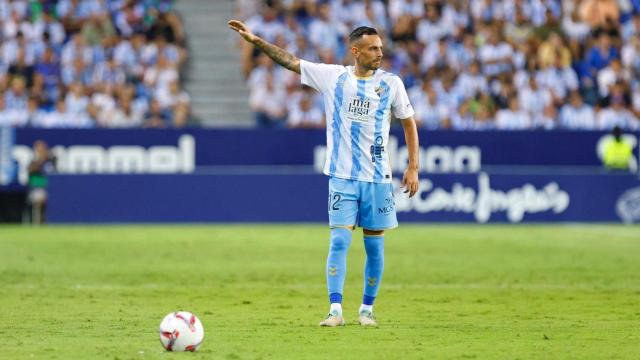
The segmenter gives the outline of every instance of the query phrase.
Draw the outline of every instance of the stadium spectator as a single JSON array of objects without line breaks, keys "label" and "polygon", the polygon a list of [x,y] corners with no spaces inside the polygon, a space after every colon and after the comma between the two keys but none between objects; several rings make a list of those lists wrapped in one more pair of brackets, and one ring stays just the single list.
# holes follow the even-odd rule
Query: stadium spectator
[{"label": "stadium spectator", "polygon": [[67,114],[71,119],[71,123],[74,123],[81,127],[88,127],[92,125],[92,121],[89,117],[88,111],[89,103],[89,99],[85,94],[84,86],[79,82],[76,81],[70,85],[70,89],[64,100]]},{"label": "stadium spectator", "polygon": [[26,53],[24,49],[18,49],[16,60],[13,64],[9,66],[7,72],[9,76],[9,79],[20,77],[24,79],[26,83],[25,86],[28,88],[32,86],[33,84],[34,67],[26,63]]},{"label": "stadium spectator", "polygon": [[9,126],[26,126],[28,122],[28,114],[27,109],[15,108],[10,109],[6,107],[6,102],[4,97],[0,96],[0,127]]},{"label": "stadium spectator", "polygon": [[25,53],[25,63],[29,65],[33,65],[38,57],[40,48],[37,43],[27,42],[22,32],[18,32],[15,38],[8,37],[2,44],[2,59],[5,64],[14,64],[17,60],[19,50],[23,50]]},{"label": "stadium spectator", "polygon": [[[120,34],[121,34],[125,37],[130,37],[135,32],[144,30],[144,5],[141,3],[131,2],[127,2],[115,18],[114,22]],[[109,32],[113,30],[113,25],[109,24]]]},{"label": "stadium spectator", "polygon": [[72,125],[70,117],[66,110],[65,100],[61,99],[56,102],[53,110],[49,111],[41,110],[42,109],[37,110],[32,120],[32,127],[49,128],[59,128],[72,127]]},{"label": "stadium spectator", "polygon": [[281,87],[275,86],[276,82],[273,72],[267,72],[264,76],[262,82],[256,83],[252,90],[250,97],[250,104],[256,115],[257,124],[263,127],[279,127],[284,124],[286,113],[286,91]]},{"label": "stadium spectator", "polygon": [[[392,23],[390,34],[391,39],[398,42],[411,41],[415,40],[415,19],[408,13],[404,11],[414,6],[405,6],[400,14]],[[418,0],[418,7],[422,7]]]},{"label": "stadium spectator", "polygon": [[[103,121],[105,116],[135,121],[124,121],[127,125],[143,123],[136,114],[144,114],[155,96],[169,94],[172,81],[180,82],[180,69],[186,58],[184,30],[170,0],[137,1],[133,0],[65,0],[38,2],[0,0],[0,94],[3,98],[7,111],[27,114],[28,121],[13,121],[14,126],[41,124],[75,127],[112,124],[112,121]],[[188,123],[190,112],[189,106],[182,103],[174,107],[170,115],[180,118],[169,121],[171,125]],[[133,86],[138,96],[122,99],[119,92]],[[27,109],[27,98],[33,98],[36,105]],[[105,93],[105,85],[112,87]],[[66,106],[64,113],[58,110]],[[126,108],[130,102],[132,109]]]},{"label": "stadium spectator", "polygon": [[[88,21],[83,25],[80,33],[87,45],[91,47],[100,46],[103,39],[107,39],[116,35],[116,31],[107,13],[95,13],[90,16]],[[126,36],[130,34],[121,32],[120,33]]]},{"label": "stadium spectator", "polygon": [[622,136],[622,131],[620,127],[616,126],[610,131],[613,138],[605,143],[603,153],[603,163],[606,169],[614,171],[624,170],[625,171],[630,169],[630,165],[633,161],[633,148]]},{"label": "stadium spectator", "polygon": [[631,104],[631,100],[627,83],[620,81],[611,85],[609,88],[610,89],[608,95],[600,99],[599,105],[602,108],[610,107],[614,99],[619,99],[626,108]]},{"label": "stadium spectator", "polygon": [[338,59],[342,59],[346,52],[344,39],[348,31],[346,25],[338,21],[336,17],[332,16],[330,6],[328,2],[320,2],[318,9],[318,16],[309,26],[309,39],[312,45],[316,48],[318,52],[329,52]]},{"label": "stadium spectator", "polygon": [[517,7],[515,15],[515,22],[507,22],[504,28],[504,36],[510,43],[515,44],[523,43],[527,41],[533,35],[534,28],[530,20],[526,16],[521,7]]},{"label": "stadium spectator", "polygon": [[532,122],[531,129],[540,129],[549,130],[553,129],[557,127],[556,121],[557,115],[557,110],[556,108],[552,103],[544,108],[543,112],[538,114],[532,118]]},{"label": "stadium spectator", "polygon": [[441,16],[440,9],[436,5],[425,2],[424,6],[425,10],[425,15],[418,23],[416,31],[416,39],[426,46],[437,41],[449,35],[453,35],[453,25],[447,20],[451,20]]},{"label": "stadium spectator", "polygon": [[37,62],[34,67],[34,75],[38,83],[42,82],[45,99],[49,102],[54,102],[61,92],[60,85],[60,65],[52,48],[47,46],[40,61]]},{"label": "stadium spectator", "polygon": [[610,102],[610,106],[599,111],[597,118],[598,129],[610,130],[617,126],[623,128],[633,130],[640,128],[640,122],[629,109],[625,107],[625,102],[623,96],[613,96]]},{"label": "stadium spectator", "polygon": [[538,86],[538,82],[535,76],[531,76],[529,79],[528,85],[521,89],[520,89],[518,98],[520,106],[520,108],[528,112],[530,116],[534,118],[542,115],[546,107],[552,104],[552,95],[549,90]]},{"label": "stadium spectator", "polygon": [[592,107],[584,103],[579,91],[572,91],[570,97],[570,102],[562,106],[559,118],[559,125],[563,128],[567,129],[586,130],[592,130],[596,128],[596,120],[595,113]]},{"label": "stadium spectator", "polygon": [[389,5],[388,12],[392,21],[393,22],[397,22],[401,17],[406,16],[411,16],[421,18],[424,9],[423,5],[423,1],[419,0],[389,0]]},{"label": "stadium spectator", "polygon": [[503,72],[510,71],[512,68],[512,57],[514,52],[512,46],[508,43],[500,40],[498,35],[495,30],[491,30],[489,33],[488,39],[486,43],[480,47],[478,56],[483,65],[483,72],[489,76],[493,76]]},{"label": "stadium spectator", "polygon": [[159,103],[162,108],[172,111],[175,107],[180,105],[184,105],[188,106],[190,102],[190,98],[188,94],[184,91],[180,89],[179,84],[176,80],[172,80],[174,81],[170,81],[168,86],[160,88],[157,91],[155,97]]},{"label": "stadium spectator", "polygon": [[[247,22],[247,26],[249,26],[256,29],[256,34],[268,41],[273,42],[278,35],[280,35],[287,31],[284,26],[278,19],[278,11],[272,6],[266,5],[261,9],[261,13],[253,15]],[[327,3],[326,11],[329,11]]]},{"label": "stadium spectator", "polygon": [[612,21],[617,22],[620,15],[618,5],[616,0],[582,0],[579,10],[582,19],[594,29],[605,25],[607,21]]},{"label": "stadium spectator", "polygon": [[517,92],[514,86],[512,76],[506,75],[502,77],[497,81],[494,81],[491,90],[493,98],[495,104],[498,109],[504,109],[509,107],[509,99],[513,97],[517,97]]},{"label": "stadium spectator", "polygon": [[[635,13],[632,18],[632,19],[622,24],[621,29],[621,33],[622,39],[627,43],[631,38],[635,36],[640,35],[640,13]],[[640,6],[640,3],[637,4]]]},{"label": "stadium spectator", "polygon": [[63,25],[49,12],[41,12],[41,16],[34,22],[32,30],[34,39],[45,39],[45,37],[49,37],[49,43],[56,48],[62,45],[65,39],[66,35]]},{"label": "stadium spectator", "polygon": [[[611,86],[621,82],[625,99],[622,106],[632,114],[640,115],[640,60],[636,60],[640,51],[640,10],[635,2],[608,0],[558,1],[510,1],[488,0],[473,1],[413,0],[311,0],[303,2],[270,2],[262,8],[245,5],[252,17],[248,27],[265,38],[271,36],[278,45],[301,57],[317,62],[351,62],[345,54],[344,39],[340,29],[375,24],[385,41],[384,68],[399,74],[414,98],[428,100],[427,89],[435,94],[435,102],[415,103],[418,119],[427,127],[481,130],[495,128],[496,110],[509,108],[509,98],[516,97],[519,101],[518,108],[528,111],[530,119],[528,128],[593,128],[593,118],[608,117]],[[295,77],[273,74],[274,88],[285,93],[297,92]],[[247,78],[260,63],[258,53],[248,51],[245,56]],[[420,105],[426,109],[447,108],[421,120]],[[583,122],[570,120],[576,113],[593,114]],[[568,101],[580,108],[569,111]],[[595,106],[599,106],[605,115],[597,115]],[[380,21],[386,13],[391,22]]]},{"label": "stadium spectator", "polygon": [[474,37],[472,34],[464,34],[463,36],[462,43],[457,45],[452,48],[452,57],[449,64],[451,67],[459,71],[471,66],[472,63],[479,61],[477,54],[477,50]]},{"label": "stadium spectator", "polygon": [[549,35],[548,39],[539,45],[537,54],[540,67],[544,69],[550,67],[558,65],[562,68],[564,68],[571,65],[571,54],[569,50],[565,45],[560,35],[554,32]]},{"label": "stadium spectator", "polygon": [[171,11],[171,4],[174,0],[160,0],[157,6],[158,6],[157,10],[149,7],[150,17],[155,19],[148,32],[153,36],[158,37],[162,37],[167,40],[170,44],[175,44],[183,54],[183,58],[186,54],[184,50],[186,47],[186,34],[181,22],[176,13]]},{"label": "stadium spectator", "polygon": [[93,60],[93,52],[90,47],[86,45],[84,38],[79,34],[74,34],[71,38],[62,48],[61,55],[61,62],[63,66],[71,66],[76,60],[80,59],[84,64],[90,64]]},{"label": "stadium spectator", "polygon": [[509,101],[509,107],[506,109],[499,110],[496,115],[496,129],[513,130],[523,130],[531,127],[532,125],[531,114],[521,107],[517,98],[511,98]]},{"label": "stadium spectator", "polygon": [[640,78],[640,35],[635,35],[629,39],[629,40],[623,47],[621,53],[621,57],[624,68],[629,70],[632,76],[636,79]]},{"label": "stadium spectator", "polygon": [[422,56],[421,69],[424,72],[426,72],[433,68],[437,70],[441,70],[445,69],[448,65],[449,60],[451,56],[448,42],[446,38],[441,38],[437,40],[430,42],[426,47],[424,51]]},{"label": "stadium spectator", "polygon": [[443,104],[437,102],[437,95],[428,78],[420,85],[409,89],[408,93],[411,103],[414,104],[415,118],[417,125],[427,129],[450,128],[450,123],[451,111]]},{"label": "stadium spectator", "polygon": [[585,59],[590,75],[595,78],[598,71],[606,67],[613,59],[618,57],[618,51],[612,43],[609,34],[602,32],[598,38],[596,43],[586,55],[586,59]]},{"label": "stadium spectator", "polygon": [[610,88],[613,84],[630,81],[630,75],[628,70],[623,68],[621,61],[617,58],[614,58],[609,65],[598,72],[597,79],[598,84],[599,88],[599,93],[601,97],[605,97],[609,94]]},{"label": "stadium spectator", "polygon": [[303,87],[303,90],[294,93],[290,100],[290,104],[288,108],[287,126],[291,128],[323,128],[325,125],[324,115],[320,108],[314,106],[316,94],[311,87]]},{"label": "stadium spectator", "polygon": [[462,93],[465,98],[473,97],[477,92],[488,92],[489,88],[487,79],[484,75],[480,73],[480,65],[478,62],[474,62],[469,65],[468,70],[459,75],[456,82],[456,86]]},{"label": "stadium spectator", "polygon": [[29,188],[27,198],[27,206],[30,208],[31,222],[35,224],[41,224],[45,222],[46,218],[46,210],[48,199],[47,187],[48,185],[48,176],[55,171],[56,161],[55,157],[50,154],[47,144],[43,140],[38,140],[33,144],[34,156],[28,167],[28,172],[29,176],[28,183]]},{"label": "stadium spectator", "polygon": [[101,124],[103,127],[116,128],[136,127],[142,125],[144,114],[134,108],[132,103],[132,99],[128,96],[121,96],[115,106],[103,111],[100,118]]},{"label": "stadium spectator", "polygon": [[538,41],[544,40],[549,38],[551,34],[556,33],[560,33],[562,30],[562,26],[560,22],[555,14],[551,8],[545,8],[545,6],[538,3],[538,6],[532,6],[540,10],[537,13],[539,21],[533,21],[537,26],[534,31],[533,36],[531,40]]},{"label": "stadium spectator", "polygon": [[458,111],[454,112],[451,118],[450,128],[456,130],[473,130],[475,127],[475,120],[472,113],[471,114],[469,103],[465,102],[459,107]]},{"label": "stadium spectator", "polygon": [[27,100],[28,98],[26,88],[26,83],[24,79],[19,77],[17,77],[11,80],[11,88],[5,92],[4,97],[5,103],[5,107],[10,110],[26,110],[27,106]]},{"label": "stadium spectator", "polygon": [[588,37],[591,31],[590,25],[587,23],[581,20],[577,8],[576,8],[569,13],[571,14],[565,14],[562,21],[562,29],[564,33],[568,38],[571,44],[575,47],[579,46],[581,42],[585,41]]},{"label": "stadium spectator", "polygon": [[170,126],[171,114],[167,111],[162,109],[158,101],[155,99],[150,102],[149,110],[144,114],[144,126],[152,128],[164,128]]},{"label": "stadium spectator", "polygon": [[577,90],[579,86],[579,82],[576,72],[568,65],[564,65],[562,57],[557,57],[555,66],[550,66],[545,69],[538,71],[536,75],[536,79],[540,86],[549,90],[554,100],[554,103],[559,107],[563,105],[568,94],[571,91]]},{"label": "stadium spectator", "polygon": [[144,83],[149,91],[153,93],[156,93],[160,91],[166,91],[170,83],[178,80],[179,76],[177,69],[163,54],[159,54],[157,61],[154,65],[148,67],[144,74]]}]

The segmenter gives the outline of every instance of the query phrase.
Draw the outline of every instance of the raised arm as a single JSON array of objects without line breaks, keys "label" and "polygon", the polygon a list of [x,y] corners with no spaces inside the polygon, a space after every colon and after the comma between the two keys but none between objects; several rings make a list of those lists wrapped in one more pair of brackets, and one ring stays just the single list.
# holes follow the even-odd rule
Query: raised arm
[{"label": "raised arm", "polygon": [[252,44],[261,50],[275,62],[286,68],[299,74],[300,74],[300,60],[295,56],[281,48],[270,43],[252,33],[243,22],[236,20],[231,20],[227,23],[229,27],[237,32],[248,42]]},{"label": "raised arm", "polygon": [[402,183],[406,193],[408,192],[410,197],[414,196],[418,190],[419,185],[418,172],[419,143],[416,123],[413,117],[401,120],[404,130],[405,141],[407,145],[409,158],[408,166],[403,175]]}]

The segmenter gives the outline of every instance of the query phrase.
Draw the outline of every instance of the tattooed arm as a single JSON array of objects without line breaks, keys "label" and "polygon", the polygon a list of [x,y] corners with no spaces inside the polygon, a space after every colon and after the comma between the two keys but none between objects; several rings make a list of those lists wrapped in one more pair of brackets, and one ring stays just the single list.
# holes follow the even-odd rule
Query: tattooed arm
[{"label": "tattooed arm", "polygon": [[300,74],[300,59],[279,47],[272,44],[252,33],[245,24],[237,20],[231,20],[227,23],[229,27],[237,32],[248,42],[252,44],[261,50],[275,62],[290,70]]}]

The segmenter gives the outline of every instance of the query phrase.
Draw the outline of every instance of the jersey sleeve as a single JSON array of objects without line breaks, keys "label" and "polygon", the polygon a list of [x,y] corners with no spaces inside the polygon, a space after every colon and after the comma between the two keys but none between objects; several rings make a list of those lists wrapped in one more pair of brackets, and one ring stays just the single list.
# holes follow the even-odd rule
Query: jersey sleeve
[{"label": "jersey sleeve", "polygon": [[335,86],[335,81],[339,74],[344,71],[344,67],[337,65],[321,64],[300,60],[301,82],[304,85],[310,86],[320,92],[323,92],[331,88],[333,83]]},{"label": "jersey sleeve", "polygon": [[391,106],[394,116],[398,119],[406,119],[410,117],[414,116],[415,112],[411,104],[404,85],[402,81],[399,77],[395,77],[394,81],[394,85],[396,89],[395,94]]}]

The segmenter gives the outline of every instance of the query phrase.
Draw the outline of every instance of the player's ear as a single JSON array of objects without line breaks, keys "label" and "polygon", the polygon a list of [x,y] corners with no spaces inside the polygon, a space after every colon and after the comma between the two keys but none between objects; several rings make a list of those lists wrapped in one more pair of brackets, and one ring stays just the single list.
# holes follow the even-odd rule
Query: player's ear
[{"label": "player's ear", "polygon": [[359,50],[355,45],[352,45],[351,48],[351,52],[354,57],[355,58]]}]

